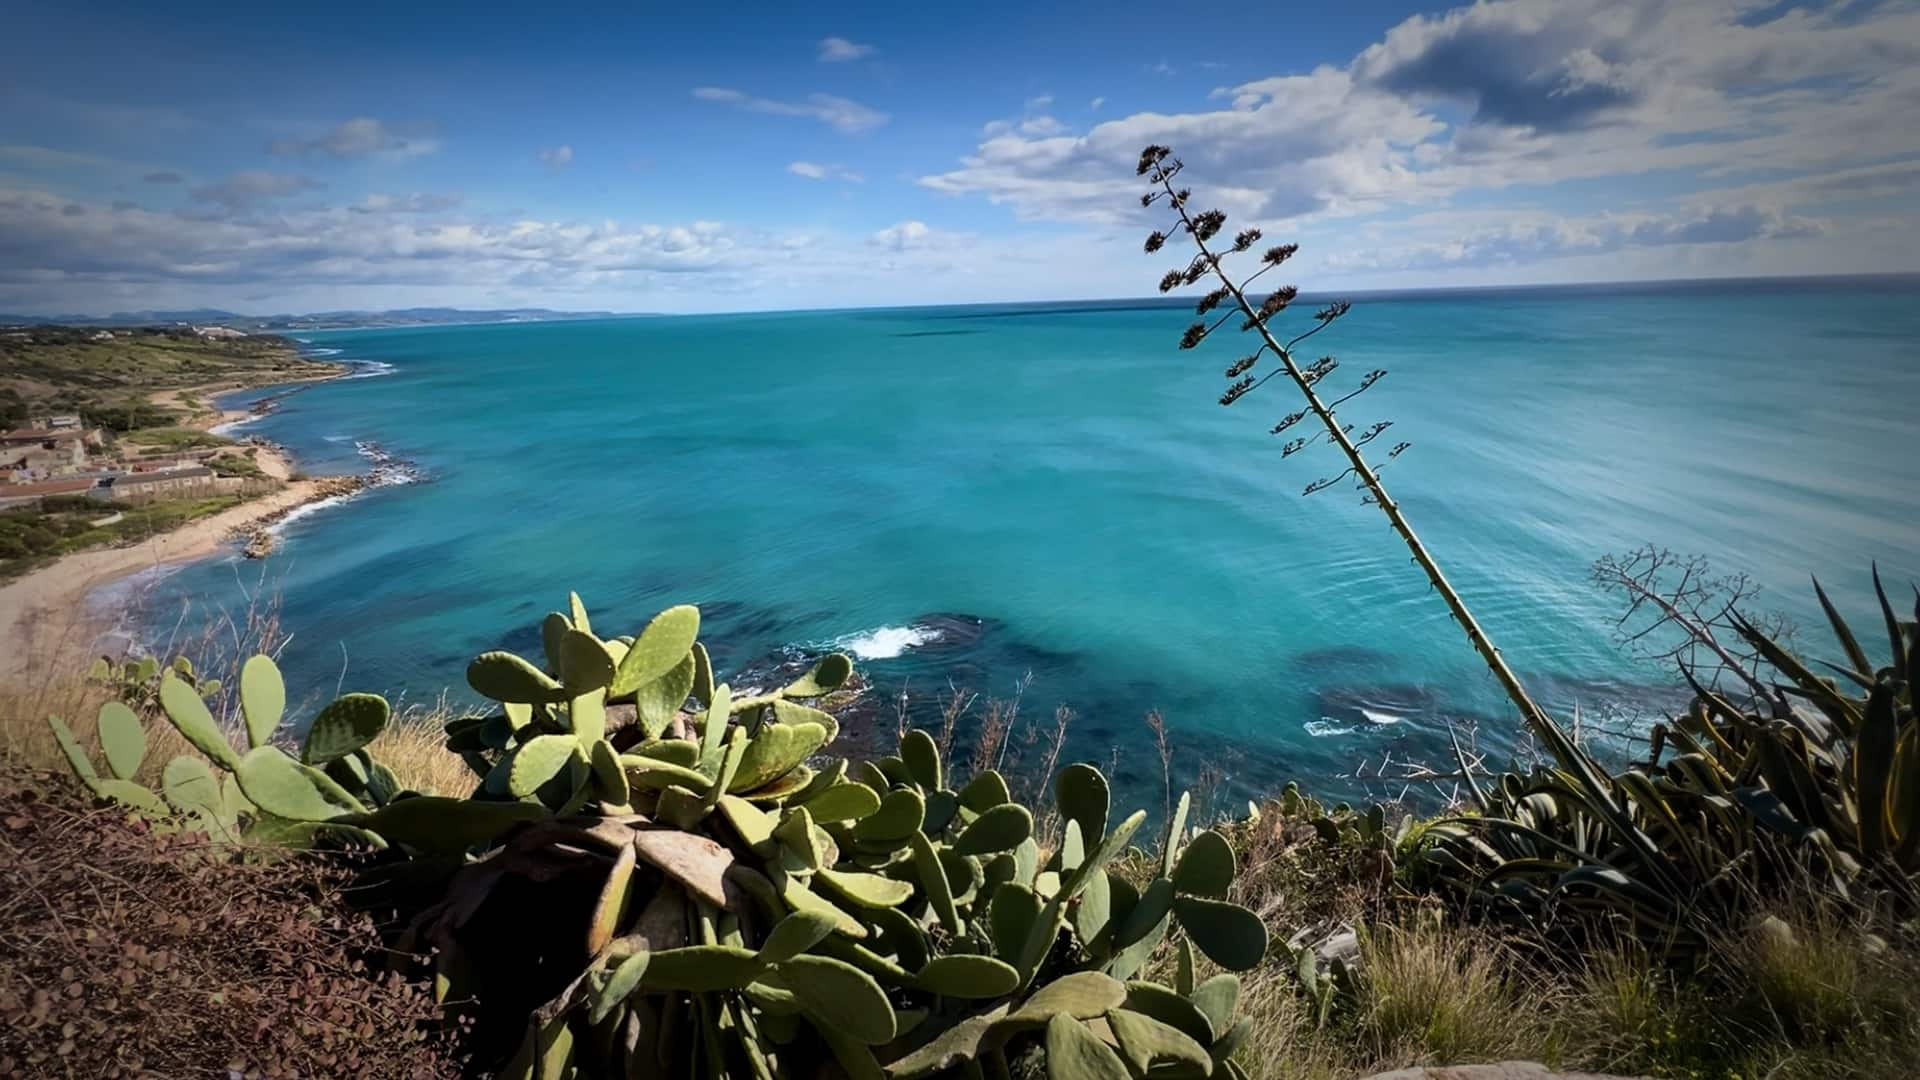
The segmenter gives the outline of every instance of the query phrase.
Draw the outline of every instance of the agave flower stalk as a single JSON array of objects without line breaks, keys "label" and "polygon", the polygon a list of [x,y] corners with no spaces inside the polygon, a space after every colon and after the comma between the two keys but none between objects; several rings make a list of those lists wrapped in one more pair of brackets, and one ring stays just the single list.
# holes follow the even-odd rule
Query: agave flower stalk
[{"label": "agave flower stalk", "polygon": [[[1329,441],[1340,449],[1348,464],[1343,472],[1308,485],[1307,494],[1329,487],[1350,474],[1357,478],[1369,501],[1381,509],[1476,650],[1530,728],[1557,750],[1572,743],[1561,728],[1535,703],[1429,551],[1360,449],[1385,429],[1377,424],[1353,439],[1351,426],[1338,421],[1334,407],[1372,385],[1384,372],[1369,373],[1359,389],[1329,404],[1315,387],[1336,366],[1330,357],[1302,368],[1291,349],[1347,312],[1344,301],[1317,312],[1313,328],[1284,344],[1273,334],[1268,321],[1294,299],[1293,288],[1278,289],[1259,305],[1248,300],[1245,284],[1293,255],[1293,244],[1268,249],[1262,268],[1239,283],[1226,273],[1219,254],[1208,243],[1226,221],[1221,211],[1189,212],[1187,189],[1175,189],[1171,181],[1183,166],[1166,147],[1149,146],[1142,154],[1138,171],[1159,189],[1141,198],[1143,207],[1163,200],[1179,215],[1178,229],[1193,241],[1199,253],[1186,269],[1173,271],[1162,279],[1162,292],[1212,276],[1220,285],[1197,306],[1201,315],[1228,298],[1246,320],[1241,329],[1258,331],[1262,347],[1227,370],[1236,379],[1220,400],[1228,406],[1282,372],[1293,383]],[[1232,313],[1210,324],[1194,322],[1181,342],[1184,349],[1195,346],[1224,322]],[[1274,355],[1281,367],[1258,379],[1247,373],[1267,350]],[[1233,239],[1234,252],[1248,250],[1259,237],[1259,230],[1246,230]],[[1146,251],[1156,251],[1168,237],[1157,231],[1148,238]],[[1303,416],[1296,412],[1273,430],[1278,435]],[[1288,454],[1313,441],[1314,437],[1289,443]],[[1401,442],[1387,454],[1396,458],[1409,444]]]}]

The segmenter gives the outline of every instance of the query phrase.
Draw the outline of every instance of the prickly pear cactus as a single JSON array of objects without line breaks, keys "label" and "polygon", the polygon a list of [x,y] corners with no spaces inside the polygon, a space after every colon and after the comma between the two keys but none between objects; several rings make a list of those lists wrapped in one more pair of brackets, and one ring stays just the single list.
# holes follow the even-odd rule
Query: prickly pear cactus
[{"label": "prickly pear cactus", "polygon": [[[265,741],[280,725],[285,693],[269,661],[241,673],[248,751],[235,752],[203,705],[176,690],[165,696],[168,717],[210,761],[168,766],[166,799],[185,813],[227,818],[226,788],[212,782],[215,768],[231,772],[250,815],[363,837],[390,852],[367,873],[363,897],[407,916],[395,953],[430,967],[439,1001],[473,1020],[475,1060],[506,1077],[692,1076],[901,1078],[1008,1074],[1014,1062],[1057,1078],[1243,1076],[1230,1058],[1248,1026],[1234,1017],[1239,972],[1260,963],[1269,945],[1261,920],[1228,899],[1237,857],[1221,833],[1188,828],[1185,796],[1161,838],[1155,876],[1144,889],[1115,872],[1116,859],[1140,841],[1146,814],[1114,815],[1107,779],[1091,765],[1069,765],[1053,783],[1059,837],[1045,837],[996,772],[954,777],[928,734],[909,731],[891,757],[856,763],[828,756],[840,725],[820,704],[853,674],[846,656],[828,655],[787,686],[741,693],[715,678],[695,607],[668,608],[633,636],[601,637],[578,595],[541,622],[542,658],[485,652],[468,665],[467,683],[494,706],[447,723],[445,744],[471,767],[475,787],[464,800],[403,792],[365,750],[387,719],[384,701],[351,694],[320,712],[297,758]],[[129,785],[140,740],[115,716],[105,779],[75,750],[75,769],[92,785]],[[1159,948],[1180,950],[1176,987],[1138,977]],[[1202,958],[1222,971],[1196,982]]]},{"label": "prickly pear cactus", "polygon": [[[114,800],[163,829],[192,828],[222,842],[258,842],[304,847],[321,835],[342,835],[384,847],[382,836],[358,828],[351,819],[400,796],[394,774],[371,759],[364,748],[383,730],[391,714],[385,699],[369,694],[348,694],[324,708],[312,721],[298,760],[270,741],[284,719],[286,696],[283,678],[271,658],[255,655],[242,666],[239,703],[248,750],[239,752],[207,703],[218,691],[218,680],[198,679],[184,656],[163,670],[149,658],[116,670],[101,660],[92,675],[121,673],[127,686],[153,689],[102,705],[96,726],[110,776],[101,776],[64,719],[48,717],[55,738],[77,777],[98,797]],[[202,756],[178,755],[163,766],[159,793],[135,781],[147,757],[148,737],[136,707],[161,714]]]}]

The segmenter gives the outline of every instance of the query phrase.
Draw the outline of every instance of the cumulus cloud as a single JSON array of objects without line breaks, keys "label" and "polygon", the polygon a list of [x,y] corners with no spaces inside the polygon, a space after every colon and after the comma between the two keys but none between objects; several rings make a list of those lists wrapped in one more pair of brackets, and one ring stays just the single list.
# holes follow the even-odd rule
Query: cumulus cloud
[{"label": "cumulus cloud", "polygon": [[812,180],[820,181],[835,180],[852,183],[864,183],[864,175],[838,164],[826,164],[803,161],[794,161],[787,166],[787,171],[791,174]]},{"label": "cumulus cloud", "polygon": [[874,54],[877,50],[874,46],[855,42],[843,37],[833,36],[821,40],[818,44],[817,61],[824,63],[841,63],[855,61]]},{"label": "cumulus cloud", "polygon": [[366,196],[359,202],[345,207],[349,212],[359,214],[426,214],[441,213],[459,207],[464,201],[461,195],[454,193],[433,193],[416,192],[405,194],[372,193]]},{"label": "cumulus cloud", "polygon": [[733,106],[748,111],[772,115],[808,118],[822,122],[843,133],[853,134],[868,131],[886,124],[890,118],[887,114],[848,99],[822,93],[811,94],[803,101],[786,101],[757,97],[736,89],[716,87],[701,87],[693,90],[693,96],[699,100]]},{"label": "cumulus cloud", "polygon": [[1111,222],[1134,217],[1138,200],[1131,167],[1141,145],[1170,144],[1191,166],[1210,203],[1273,225],[1447,201],[1459,193],[1683,169],[1704,175],[1854,166],[1920,154],[1920,128],[1907,120],[1920,105],[1920,8],[1901,6],[1774,7],[1741,0],[1629,0],[1599,8],[1582,0],[1487,0],[1440,15],[1409,18],[1344,64],[1253,80],[1217,90],[1215,107],[1183,112],[1144,112],[1102,123],[1077,136],[1043,125],[992,125],[958,167],[920,179],[937,192],[985,197],[1028,219]]},{"label": "cumulus cloud", "polygon": [[928,246],[934,235],[934,231],[922,221],[909,220],[874,232],[870,240],[874,245],[894,251],[905,251]]},{"label": "cumulus cloud", "polygon": [[364,116],[350,119],[317,136],[282,138],[269,144],[269,152],[282,156],[318,155],[338,159],[360,158],[378,154],[399,157],[411,157],[434,153],[439,147],[438,141],[419,134],[398,131],[379,119]]},{"label": "cumulus cloud", "polygon": [[573,163],[574,155],[573,149],[568,143],[542,149],[537,156],[550,170],[557,171],[566,169]]},{"label": "cumulus cloud", "polygon": [[1615,254],[1628,250],[1686,245],[1733,245],[1755,240],[1808,238],[1821,235],[1827,228],[1818,221],[1786,214],[1776,208],[1750,204],[1698,206],[1667,214],[1621,213],[1587,216],[1528,214],[1488,221],[1483,213],[1435,214],[1395,223],[1374,231],[1371,239],[1386,240],[1389,233],[1400,233],[1400,241],[1359,245],[1355,250],[1325,258],[1323,263],[1330,271],[1400,271],[1518,266],[1558,259]]},{"label": "cumulus cloud", "polygon": [[190,192],[191,197],[198,202],[217,205],[231,211],[244,210],[278,198],[324,187],[318,180],[302,175],[277,173],[265,170],[246,170],[234,173],[222,181],[194,188]]}]

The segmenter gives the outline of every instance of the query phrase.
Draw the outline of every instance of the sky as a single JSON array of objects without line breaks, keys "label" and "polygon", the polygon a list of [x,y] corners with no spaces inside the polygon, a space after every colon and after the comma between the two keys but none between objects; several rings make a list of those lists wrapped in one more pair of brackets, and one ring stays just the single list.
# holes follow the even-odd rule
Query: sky
[{"label": "sky", "polygon": [[1195,202],[1302,248],[1287,270],[1308,291],[1920,270],[1920,0],[1783,3],[1752,0],[1491,0],[1464,7],[1352,0],[1329,5],[1041,4],[704,5],[416,10],[333,2],[320,14],[279,14],[266,5],[14,2],[0,19],[0,312],[43,314],[218,307],[252,314],[423,306],[692,312],[1147,295],[1172,260],[1140,249],[1166,212],[1141,208],[1134,164],[1144,144],[1168,144],[1184,162]]}]

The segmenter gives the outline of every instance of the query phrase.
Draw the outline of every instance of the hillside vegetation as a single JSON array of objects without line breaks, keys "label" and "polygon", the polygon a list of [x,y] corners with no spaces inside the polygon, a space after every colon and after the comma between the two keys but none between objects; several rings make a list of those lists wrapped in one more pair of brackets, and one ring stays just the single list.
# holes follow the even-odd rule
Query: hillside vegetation
[{"label": "hillside vegetation", "polygon": [[[155,327],[107,331],[79,327],[37,326],[0,330],[0,426],[14,426],[29,416],[77,411],[92,423],[118,431],[167,425],[179,414],[150,400],[160,392],[201,387],[262,385],[321,377],[337,372],[336,366],[301,358],[291,340],[279,336],[204,337],[187,327]],[[191,413],[205,407],[197,401],[179,401],[180,412]]]}]

